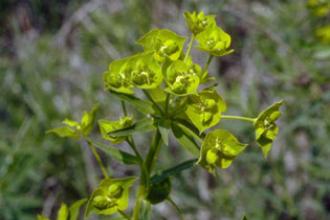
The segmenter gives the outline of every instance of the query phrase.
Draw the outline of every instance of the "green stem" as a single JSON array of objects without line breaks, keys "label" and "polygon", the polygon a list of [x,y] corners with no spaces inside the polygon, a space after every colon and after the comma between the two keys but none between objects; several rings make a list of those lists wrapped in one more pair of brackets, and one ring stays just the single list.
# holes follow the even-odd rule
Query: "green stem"
[{"label": "green stem", "polygon": [[86,142],[87,140],[88,145],[94,156],[99,166],[104,177],[105,178],[109,178],[107,171],[100,157],[100,156],[97,151],[91,140],[87,139]]},{"label": "green stem", "polygon": [[152,102],[162,115],[163,114],[165,113],[163,111],[159,106],[152,98],[148,91],[144,90],[142,90],[145,95],[148,99],[149,100]]},{"label": "green stem", "polygon": [[179,215],[180,220],[184,220],[183,213],[182,212],[175,202],[174,202],[169,196],[166,200],[173,206]]},{"label": "green stem", "polygon": [[[145,187],[149,185],[149,175],[144,163],[143,159],[137,148],[135,143],[133,137],[129,136],[126,140],[126,141],[134,152],[139,161],[140,170],[141,174],[141,178],[138,192],[137,193],[136,203],[133,211],[133,215],[132,219],[135,220],[139,220],[139,216],[141,207],[141,204],[144,198],[144,195]],[[125,104],[122,100],[121,102],[122,108],[125,116],[127,116],[127,109]],[[123,212],[119,212],[124,218],[129,219],[131,219]],[[148,93],[146,91],[146,96],[157,106],[153,101]]]},{"label": "green stem", "polygon": [[140,184],[137,194],[137,196],[135,206],[133,211],[133,215],[132,220],[140,220],[140,216],[139,218],[140,213],[141,205],[144,198],[145,191],[145,187],[141,184]]},{"label": "green stem", "polygon": [[153,140],[152,145],[151,145],[145,161],[145,167],[146,167],[149,174],[152,172],[156,159],[157,159],[161,144],[161,136],[159,131],[157,130]]},{"label": "green stem", "polygon": [[124,212],[118,209],[119,214],[125,219],[130,220],[130,217]]},{"label": "green stem", "polygon": [[210,54],[206,63],[203,69],[202,73],[206,72],[207,71],[210,64],[214,56],[211,54]]},{"label": "green stem", "polygon": [[137,149],[134,141],[132,137],[128,137],[127,140],[127,142],[130,146],[134,152],[136,156],[137,156],[140,161],[143,161],[142,157],[138,150]]},{"label": "green stem", "polygon": [[254,123],[255,122],[255,118],[251,118],[247,117],[239,116],[223,115],[222,114],[221,119],[228,119],[237,120],[246,121]]},{"label": "green stem", "polygon": [[123,101],[121,101],[122,111],[123,109],[124,115],[125,116],[129,115],[128,114],[125,102]]},{"label": "green stem", "polygon": [[169,105],[170,99],[170,95],[168,92],[166,96],[165,107],[165,115],[168,116],[169,112]]},{"label": "green stem", "polygon": [[192,33],[190,40],[190,42],[189,42],[187,50],[185,56],[184,61],[187,61],[188,57],[189,57],[193,44],[195,38],[193,34]]}]

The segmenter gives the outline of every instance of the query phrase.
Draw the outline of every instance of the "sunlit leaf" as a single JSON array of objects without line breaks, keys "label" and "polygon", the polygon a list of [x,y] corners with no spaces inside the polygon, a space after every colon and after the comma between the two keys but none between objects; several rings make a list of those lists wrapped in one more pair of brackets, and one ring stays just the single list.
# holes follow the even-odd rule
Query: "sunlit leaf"
[{"label": "sunlit leaf", "polygon": [[114,136],[128,136],[132,135],[136,133],[144,133],[152,131],[156,129],[155,123],[153,118],[146,117],[146,118],[140,120],[132,124],[131,126],[123,128],[123,129],[116,130],[112,132],[109,132],[109,135]]},{"label": "sunlit leaf", "polygon": [[69,210],[67,205],[63,203],[62,203],[60,208],[57,214],[57,220],[68,220],[69,214]]},{"label": "sunlit leaf", "polygon": [[59,136],[61,137],[65,137],[78,138],[81,136],[88,136],[91,131],[92,130],[95,119],[95,115],[99,105],[95,105],[92,110],[88,112],[86,111],[84,112],[80,122],[75,121],[70,119],[64,119],[62,123],[66,126],[51,129],[46,132],[48,133],[54,133]]},{"label": "sunlit leaf", "polygon": [[86,199],[82,199],[75,202],[69,207],[70,219],[71,220],[78,220],[80,210],[81,206],[82,206],[86,203],[88,199],[84,198]]},{"label": "sunlit leaf", "polygon": [[57,127],[59,128],[54,128],[47,131],[47,133],[53,133],[59,136],[60,137],[76,137],[77,135],[74,129],[73,129],[69,127]]},{"label": "sunlit leaf", "polygon": [[80,125],[81,125],[81,129],[84,136],[88,136],[92,129],[93,129],[93,125],[95,121],[96,110],[97,111],[99,107],[98,105],[97,105],[93,107],[92,110],[88,112],[86,110],[83,114]]},{"label": "sunlit leaf", "polygon": [[49,218],[48,218],[43,215],[37,215],[37,220],[49,220]]},{"label": "sunlit leaf", "polygon": [[108,140],[115,144],[117,144],[122,142],[127,138],[124,136],[115,136],[111,135],[111,132],[113,132],[121,130],[129,127],[132,126],[133,122],[133,118],[128,116],[124,116],[126,117],[123,117],[118,120],[112,121],[104,119],[99,120],[98,122],[99,126],[103,139]]}]

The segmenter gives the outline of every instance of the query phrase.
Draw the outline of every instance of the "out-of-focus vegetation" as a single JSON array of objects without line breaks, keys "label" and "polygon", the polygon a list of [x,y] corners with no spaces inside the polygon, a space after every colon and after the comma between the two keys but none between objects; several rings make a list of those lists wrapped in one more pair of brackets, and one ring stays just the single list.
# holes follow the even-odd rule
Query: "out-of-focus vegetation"
[{"label": "out-of-focus vegetation", "polygon": [[[91,155],[77,143],[63,140],[45,134],[46,130],[56,125],[65,117],[77,118],[81,114],[80,110],[90,109],[94,102],[102,102],[100,115],[111,116],[119,114],[119,106],[102,89],[102,74],[111,60],[127,54],[139,48],[133,41],[154,26],[171,28],[180,33],[186,33],[181,15],[183,11],[194,9],[216,14],[219,22],[233,37],[235,52],[212,66],[214,76],[221,76],[220,87],[232,109],[244,109],[233,113],[255,116],[259,110],[279,97],[286,100],[286,108],[281,121],[281,132],[267,162],[260,158],[256,148],[252,147],[230,169],[222,171],[216,179],[202,170],[183,173],[172,181],[175,186],[174,199],[178,201],[187,219],[239,219],[245,214],[250,219],[328,219],[330,215],[330,110],[330,53],[329,30],[325,29],[330,23],[329,3],[325,0],[307,1],[288,0],[284,1],[214,0],[200,1],[130,0],[16,1],[7,1],[0,2],[0,211],[0,219],[35,219],[36,214],[41,212],[52,217],[62,201],[68,203],[86,196],[91,190],[99,174]],[[238,136],[254,138],[250,128],[241,122],[227,123],[223,126],[229,126]],[[165,205],[157,206],[157,215],[153,219],[176,219],[175,210]],[[174,143],[171,148],[172,155],[161,154],[164,167],[180,156]],[[122,169],[111,161],[111,169]],[[122,170],[124,174],[135,170]],[[200,57],[200,62],[204,62],[205,57]]]}]

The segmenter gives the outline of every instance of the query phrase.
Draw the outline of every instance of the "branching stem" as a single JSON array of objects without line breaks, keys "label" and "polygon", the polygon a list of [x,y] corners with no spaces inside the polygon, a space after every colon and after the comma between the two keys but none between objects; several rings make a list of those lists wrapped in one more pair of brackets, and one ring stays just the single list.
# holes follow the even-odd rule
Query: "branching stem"
[{"label": "branching stem", "polygon": [[203,69],[202,73],[206,72],[207,71],[210,64],[214,56],[211,54],[210,54],[206,63]]},{"label": "branching stem", "polygon": [[193,34],[192,33],[190,40],[190,42],[189,42],[187,50],[185,56],[184,61],[187,61],[188,57],[189,57],[193,44],[195,38]]},{"label": "branching stem", "polygon": [[88,146],[92,152],[99,166],[104,177],[105,178],[109,178],[107,171],[102,161],[100,156],[95,147],[90,139],[87,139]]},{"label": "branching stem", "polygon": [[148,99],[149,100],[152,102],[162,115],[163,114],[165,113],[163,111],[158,104],[154,101],[148,91],[144,90],[143,91],[143,92]]},{"label": "branching stem", "polygon": [[221,119],[228,119],[237,120],[246,121],[254,123],[255,122],[255,118],[251,118],[247,117],[239,116],[223,115],[222,114]]}]

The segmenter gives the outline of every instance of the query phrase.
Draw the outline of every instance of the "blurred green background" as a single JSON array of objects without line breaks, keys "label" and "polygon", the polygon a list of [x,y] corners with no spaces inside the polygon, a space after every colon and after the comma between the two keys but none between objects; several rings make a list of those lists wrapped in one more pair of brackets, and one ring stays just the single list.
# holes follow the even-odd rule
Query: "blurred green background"
[{"label": "blurred green background", "polygon": [[[182,15],[185,10],[196,10],[216,14],[219,25],[232,35],[235,52],[212,63],[210,72],[218,78],[219,88],[230,107],[229,113],[254,116],[263,108],[276,100],[284,99],[286,103],[280,123],[281,131],[268,160],[264,160],[253,140],[253,131],[250,126],[240,122],[230,123],[224,121],[221,126],[230,128],[242,141],[253,143],[246,153],[239,157],[229,169],[219,172],[217,179],[201,169],[194,169],[174,178],[172,197],[179,204],[187,219],[209,220],[220,219],[241,219],[244,214],[250,219],[298,219],[315,220],[330,219],[330,4],[328,0],[280,0],[276,1],[266,0],[117,0],[0,0],[0,220],[33,220],[38,212],[54,217],[61,202],[70,203],[75,200],[88,196],[96,182],[99,171],[90,153],[81,148],[78,143],[44,134],[46,130],[58,125],[66,117],[79,118],[83,110],[90,109],[95,102],[101,103],[100,117],[121,115],[118,103],[103,91],[102,74],[112,60],[140,50],[134,41],[153,27],[170,28],[183,35],[187,34]],[[169,150],[164,150],[161,160],[164,168],[181,159],[181,153],[174,141]],[[167,204],[156,205],[153,219],[177,219],[175,211]],[[103,154],[114,174],[121,175],[135,173],[135,168],[121,166]],[[197,62],[205,62],[205,58],[196,53]]]}]

